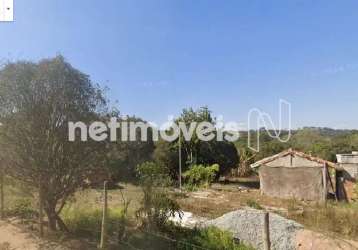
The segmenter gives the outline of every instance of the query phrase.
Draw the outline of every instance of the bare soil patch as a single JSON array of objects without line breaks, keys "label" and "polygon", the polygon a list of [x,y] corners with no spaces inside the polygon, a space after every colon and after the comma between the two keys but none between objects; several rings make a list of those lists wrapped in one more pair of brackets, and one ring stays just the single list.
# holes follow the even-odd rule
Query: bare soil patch
[{"label": "bare soil patch", "polygon": [[259,190],[236,185],[225,185],[215,184],[210,189],[200,190],[193,192],[189,192],[186,197],[179,197],[178,201],[184,211],[189,211],[200,216],[211,218],[216,218],[228,212],[248,206],[248,203],[253,202],[259,204],[265,208],[272,211],[287,211],[293,202],[289,200],[273,198],[261,195]]},{"label": "bare soil patch", "polygon": [[88,244],[84,242],[72,239],[65,238],[61,239],[51,240],[51,237],[46,238],[42,239],[38,237],[37,233],[16,222],[12,222],[0,220],[0,250],[68,250],[72,249],[81,250],[91,249]]}]

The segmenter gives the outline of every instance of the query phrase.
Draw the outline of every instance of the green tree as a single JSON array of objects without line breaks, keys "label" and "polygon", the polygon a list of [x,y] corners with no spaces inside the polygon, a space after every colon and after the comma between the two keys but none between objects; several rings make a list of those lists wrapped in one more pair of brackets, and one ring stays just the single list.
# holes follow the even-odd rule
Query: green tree
[{"label": "green tree", "polygon": [[[211,112],[207,107],[202,107],[195,111],[191,108],[187,109],[183,109],[182,113],[176,121],[177,123],[184,122],[188,130],[189,130],[191,124],[195,122],[197,123],[204,122],[208,122],[214,125],[214,121],[212,117]],[[186,141],[183,134],[180,135],[180,140],[182,148],[185,153],[186,157],[185,157],[187,161],[193,163],[197,163],[199,158],[201,141],[200,141],[195,132],[194,132],[191,137],[189,141]],[[197,126],[194,126],[194,131],[196,131]]]},{"label": "green tree", "polygon": [[217,173],[218,173],[219,169],[219,165],[218,164],[214,164],[210,166],[198,165],[192,165],[187,171],[183,173],[183,177],[185,178],[186,182],[186,183],[190,188],[197,187],[209,187],[214,180]]},{"label": "green tree", "polygon": [[43,206],[48,218],[50,229],[57,230],[57,226],[66,231],[66,227],[59,215],[67,200],[76,190],[85,184],[85,179],[103,165],[106,148],[105,144],[92,141],[82,142],[78,140],[70,142],[68,138],[68,121],[80,121],[87,123],[100,119],[106,110],[106,102],[101,89],[93,84],[88,76],[74,68],[60,56],[55,58],[43,60],[38,63],[26,62],[8,63],[0,72],[0,121],[2,125],[0,131],[2,155],[5,159],[7,173],[30,186],[38,189],[43,201]]},{"label": "green tree", "polygon": [[[194,133],[190,140],[187,142],[182,134],[180,139],[182,151],[184,152],[183,156],[183,162],[185,162],[184,170],[188,168],[190,165],[197,164],[211,165],[216,163],[220,165],[220,174],[227,172],[227,170],[237,165],[238,161],[237,151],[235,145],[231,142],[225,141],[217,141],[215,136],[213,140],[209,141],[200,141],[195,132]],[[195,111],[192,108],[184,109],[181,115],[176,121],[178,123],[183,121],[186,125],[188,131],[192,123],[208,122],[215,126],[215,119],[212,115],[212,112],[206,107],[202,107]],[[178,151],[179,139],[175,143],[176,150]],[[212,133],[217,134],[217,129]]]},{"label": "green tree", "polygon": [[[136,178],[136,166],[144,162],[152,160],[153,153],[155,148],[154,143],[152,139],[152,131],[150,128],[148,131],[147,138],[146,142],[141,140],[141,133],[140,129],[136,129],[136,141],[126,141],[118,140],[110,144],[110,149],[108,165],[109,165],[110,173],[113,179],[117,181],[134,181]],[[125,120],[128,122],[146,122],[139,118],[135,117],[129,117]],[[121,129],[117,133],[117,137],[121,139]],[[118,117],[118,121],[121,122],[122,118]]]},{"label": "green tree", "polygon": [[153,155],[153,159],[156,163],[165,167],[168,169],[170,175],[173,179],[177,179],[177,174],[179,167],[179,161],[178,148],[172,143],[163,140],[159,140],[159,141],[155,143],[155,149]]},{"label": "green tree", "polygon": [[250,166],[254,161],[254,159],[256,155],[252,150],[245,148],[241,148],[239,151],[239,162],[238,175],[241,177],[245,177],[250,176],[250,175],[252,172],[252,170]]}]

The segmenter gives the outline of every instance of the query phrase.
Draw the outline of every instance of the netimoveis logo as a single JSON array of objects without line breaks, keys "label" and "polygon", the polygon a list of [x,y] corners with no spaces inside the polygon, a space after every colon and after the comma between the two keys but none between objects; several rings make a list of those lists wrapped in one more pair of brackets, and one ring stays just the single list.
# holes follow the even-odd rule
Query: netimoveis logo
[{"label": "netimoveis logo", "polygon": [[8,22],[13,21],[14,17],[13,12],[14,14],[13,5],[13,0],[0,0],[0,21],[4,22]]}]

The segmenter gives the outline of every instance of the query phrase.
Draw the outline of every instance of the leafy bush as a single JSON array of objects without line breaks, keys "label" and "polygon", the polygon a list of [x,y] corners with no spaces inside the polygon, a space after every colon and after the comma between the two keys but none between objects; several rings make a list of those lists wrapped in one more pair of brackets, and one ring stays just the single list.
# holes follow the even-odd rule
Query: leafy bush
[{"label": "leafy bush", "polygon": [[210,166],[206,166],[201,164],[199,165],[193,165],[190,169],[183,173],[183,177],[185,178],[186,184],[190,187],[209,187],[214,180],[219,170],[219,166],[218,164],[214,164]]},{"label": "leafy bush", "polygon": [[154,227],[162,228],[168,220],[168,218],[175,215],[175,213],[181,213],[180,207],[177,202],[168,195],[168,193],[161,191],[150,192],[145,192],[144,199],[140,208],[136,212],[137,218],[141,220],[143,226]]},{"label": "leafy bush", "polygon": [[259,210],[263,209],[261,205],[254,200],[250,199],[246,201],[247,206],[248,206],[255,209],[259,209]]},{"label": "leafy bush", "polygon": [[162,228],[167,222],[169,217],[177,213],[181,214],[180,208],[178,204],[175,200],[171,198],[168,192],[168,186],[171,181],[170,177],[166,168],[153,162],[146,162],[137,166],[137,176],[139,177],[140,183],[143,193],[143,199],[141,202],[141,206],[136,212],[136,216],[140,221],[141,225],[145,227],[155,227]]},{"label": "leafy bush", "polygon": [[213,249],[232,250],[247,250],[252,249],[248,247],[243,245],[239,245],[235,243],[231,233],[226,231],[223,231],[215,227],[210,227],[208,228],[200,231],[199,235],[195,237],[194,242],[198,244],[202,247],[209,250]]},{"label": "leafy bush", "polygon": [[139,164],[136,168],[136,174],[139,180],[141,186],[162,187],[169,186],[171,183],[171,179],[169,175],[169,172],[167,168],[161,165],[154,162],[145,162],[141,164]]},{"label": "leafy bush", "polygon": [[178,239],[176,249],[182,250],[191,249],[202,249],[214,250],[218,249],[227,250],[254,250],[253,248],[240,244],[236,243],[231,233],[226,231],[223,231],[215,227],[211,227],[203,229],[185,229],[177,227],[173,228],[172,226],[171,230],[171,234]]},{"label": "leafy bush", "polygon": [[29,219],[34,218],[38,216],[38,212],[36,210],[33,206],[31,200],[27,198],[22,198],[15,200],[14,203],[10,209],[7,213],[12,216],[17,216],[24,219]]}]

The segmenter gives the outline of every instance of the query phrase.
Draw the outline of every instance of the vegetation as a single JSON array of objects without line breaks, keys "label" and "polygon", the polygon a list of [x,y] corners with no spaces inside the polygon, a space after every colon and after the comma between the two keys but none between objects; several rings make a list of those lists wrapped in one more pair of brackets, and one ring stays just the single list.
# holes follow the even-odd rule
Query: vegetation
[{"label": "vegetation", "polygon": [[[335,130],[324,128],[305,128],[292,131],[292,137],[287,143],[283,143],[269,136],[267,130],[251,131],[253,139],[260,132],[261,151],[256,154],[247,149],[248,132],[242,132],[241,137],[235,144],[227,141],[200,141],[194,132],[190,140],[185,140],[184,135],[174,142],[159,141],[153,143],[150,128],[148,140],[144,142],[140,140],[140,131],[136,131],[136,140],[129,142],[97,142],[90,140],[86,142],[68,140],[68,121],[80,121],[88,124],[94,121],[105,121],[114,116],[120,120],[119,111],[109,109],[103,90],[93,83],[87,75],[74,68],[60,56],[51,59],[42,60],[38,63],[26,62],[9,63],[0,69],[0,163],[0,175],[6,175],[5,180],[10,189],[18,187],[16,195],[22,193],[16,200],[9,194],[9,204],[6,208],[6,214],[32,220],[40,216],[38,206],[42,205],[47,216],[49,229],[54,231],[58,229],[87,237],[98,238],[102,213],[98,200],[92,201],[92,197],[84,197],[83,205],[79,206],[74,198],[79,190],[85,189],[98,195],[99,191],[87,189],[94,179],[111,179],[115,182],[120,181],[139,183],[140,193],[137,189],[134,200],[126,200],[121,190],[112,190],[116,200],[111,206],[108,217],[110,234],[118,233],[118,238],[135,245],[138,242],[153,243],[153,236],[147,236],[148,231],[161,234],[169,238],[167,243],[157,240],[156,244],[165,244],[162,249],[190,249],[193,245],[208,249],[251,249],[244,246],[235,244],[231,234],[214,228],[199,230],[187,230],[180,228],[168,228],[168,217],[177,214],[181,215],[181,209],[171,190],[178,178],[179,161],[178,154],[181,147],[185,183],[191,188],[209,187],[216,177],[236,168],[239,176],[249,176],[251,172],[250,164],[255,161],[280,152],[291,147],[334,162],[336,153],[347,153],[358,149],[358,130]],[[313,229],[333,232],[349,238],[358,238],[358,210],[356,202],[348,205],[331,203],[325,206],[317,205],[302,205],[293,200],[286,202],[288,216]],[[189,108],[184,110],[175,122],[184,122],[190,132],[191,123],[207,122],[216,125],[216,120],[207,106],[196,110]],[[241,192],[239,196],[244,200],[238,205],[229,200],[232,206],[223,208],[223,204],[218,205],[218,210],[233,209],[245,205],[262,210],[264,197],[254,197],[250,192]],[[200,211],[215,210],[202,201]],[[135,116],[127,117],[128,121],[144,121]],[[138,223],[141,227],[132,227],[131,223]],[[274,199],[269,205],[279,202]],[[233,191],[232,197],[239,197]],[[284,136],[288,136],[288,131],[284,131]],[[127,234],[128,226],[132,232]],[[215,129],[214,134],[218,134],[219,130]]]},{"label": "vegetation", "polygon": [[230,250],[252,250],[254,249],[241,244],[240,245],[235,243],[232,234],[226,231],[222,231],[217,228],[213,227],[209,227],[209,228],[201,230],[198,235],[194,237],[194,244],[197,244],[206,249],[213,250],[217,249]]},{"label": "vegetation", "polygon": [[[185,163],[185,167],[187,168],[194,164],[210,165],[215,164],[219,164],[220,167],[219,172],[222,174],[227,172],[238,164],[238,154],[234,144],[225,140],[221,141],[214,140],[208,141],[202,141],[198,139],[196,133],[193,133],[193,135],[189,141],[185,140],[183,133],[180,140],[181,146],[183,152],[182,156]],[[192,123],[207,122],[215,125],[215,119],[212,115],[211,111],[206,107],[203,107],[195,111],[191,108],[183,110],[176,122],[185,122],[188,131],[190,131],[190,127]],[[175,142],[176,148],[178,147],[179,140]],[[215,135],[219,132],[217,131],[213,131]]]},{"label": "vegetation", "polygon": [[[336,154],[341,153],[349,153],[358,150],[358,130],[337,130],[326,128],[317,128],[308,127],[291,131],[291,137],[289,141],[285,143],[279,141],[269,136],[265,130],[260,130],[260,151],[254,156],[254,161],[256,161],[280,152],[287,149],[292,148],[320,157],[327,160],[335,162],[336,160]],[[247,147],[247,132],[240,132],[241,137],[235,144],[239,151]],[[250,131],[252,134],[252,138],[256,138],[258,131]],[[283,133],[283,138],[289,133],[285,130]]]},{"label": "vegetation", "polygon": [[[64,208],[61,214],[61,216],[66,224],[70,232],[78,236],[84,236],[90,238],[95,237],[93,238],[99,239],[100,235],[100,231],[102,219],[102,209],[98,208],[91,207],[85,206],[69,206]],[[108,213],[107,224],[107,231],[114,236],[118,231],[127,221],[124,210],[121,208],[115,209],[111,208]]]},{"label": "vegetation", "polygon": [[129,245],[131,249],[137,248],[140,249],[157,250],[161,249],[176,250],[206,249],[211,250],[221,249],[226,250],[255,250],[252,248],[235,242],[231,234],[213,227],[208,229],[186,229],[168,225],[164,231],[133,231],[128,236],[126,244],[123,244],[123,248],[127,249]]},{"label": "vegetation", "polygon": [[307,207],[304,208],[302,213],[295,213],[293,208],[291,206],[291,211],[288,216],[309,228],[327,233],[331,233],[340,235],[346,237],[344,238],[357,239],[358,237],[358,203],[349,204],[335,203],[332,202],[325,205],[321,205],[317,204],[313,206]]},{"label": "vegetation", "polygon": [[163,140],[159,140],[155,145],[155,149],[153,155],[153,159],[156,163],[165,167],[169,172],[169,174],[173,180],[179,179],[178,178],[179,161],[177,145],[175,143],[171,143]]},{"label": "vegetation", "polygon": [[353,193],[353,197],[352,197],[355,202],[358,202],[358,181],[356,184],[355,182]]},{"label": "vegetation", "polygon": [[261,205],[259,203],[252,199],[250,199],[246,201],[247,206],[248,206],[255,209],[259,209],[259,210],[263,209]]},{"label": "vegetation", "polygon": [[[152,159],[155,147],[152,138],[152,132],[149,128],[147,141],[141,141],[141,131],[137,128],[135,141],[124,141],[118,140],[115,142],[111,142],[109,146],[108,158],[108,162],[107,162],[109,170],[111,176],[114,181],[136,181],[136,169],[137,165]],[[146,122],[141,119],[136,117],[127,117],[125,121],[132,122]],[[121,136],[121,130],[117,130],[118,138],[122,137]],[[113,111],[110,115],[115,118],[119,114],[113,114]],[[118,121],[120,121],[124,118],[118,117]]]},{"label": "vegetation", "polygon": [[23,197],[20,198],[14,201],[14,203],[11,208],[7,210],[7,215],[10,216],[16,216],[23,219],[33,219],[37,217],[38,215],[38,213],[36,209],[33,205],[31,199]]},{"label": "vegetation", "polygon": [[105,147],[100,143],[89,141],[85,143],[79,141],[73,142],[68,141],[68,121],[75,121],[89,122],[98,119],[106,103],[101,90],[91,82],[88,76],[75,69],[60,56],[53,59],[43,60],[37,64],[28,62],[8,63],[0,72],[0,118],[2,125],[0,131],[1,158],[6,165],[6,173],[23,182],[30,187],[37,188],[48,219],[50,228],[55,231],[58,225],[63,231],[67,229],[59,215],[67,200],[76,190],[84,185],[85,178],[95,171],[99,166],[103,166]]},{"label": "vegetation", "polygon": [[252,151],[246,148],[240,148],[239,151],[239,161],[238,176],[241,177],[246,177],[251,175],[252,174],[252,170],[250,166],[254,161],[256,154]]},{"label": "vegetation", "polygon": [[183,173],[183,176],[186,182],[186,185],[191,188],[198,187],[209,187],[212,182],[213,182],[219,171],[219,166],[218,164],[214,164],[210,166],[206,166],[199,164],[201,165],[194,165],[190,167],[187,171]]},{"label": "vegetation", "polygon": [[179,227],[171,226],[166,229],[168,235],[177,239],[175,245],[175,249],[203,249],[214,250],[218,249],[229,250],[254,250],[254,249],[243,244],[240,244],[235,241],[231,233],[226,231],[223,231],[215,227],[210,227],[203,229],[186,229]]},{"label": "vegetation", "polygon": [[170,178],[167,171],[164,167],[157,164],[153,162],[145,162],[137,167],[137,173],[139,178],[143,193],[143,199],[141,203],[141,207],[137,210],[136,214],[137,218],[141,221],[141,226],[148,228],[161,228],[167,223],[169,216],[175,216],[176,212],[180,215],[182,213],[179,206],[175,200],[170,197],[169,193],[167,188],[170,183]]}]

